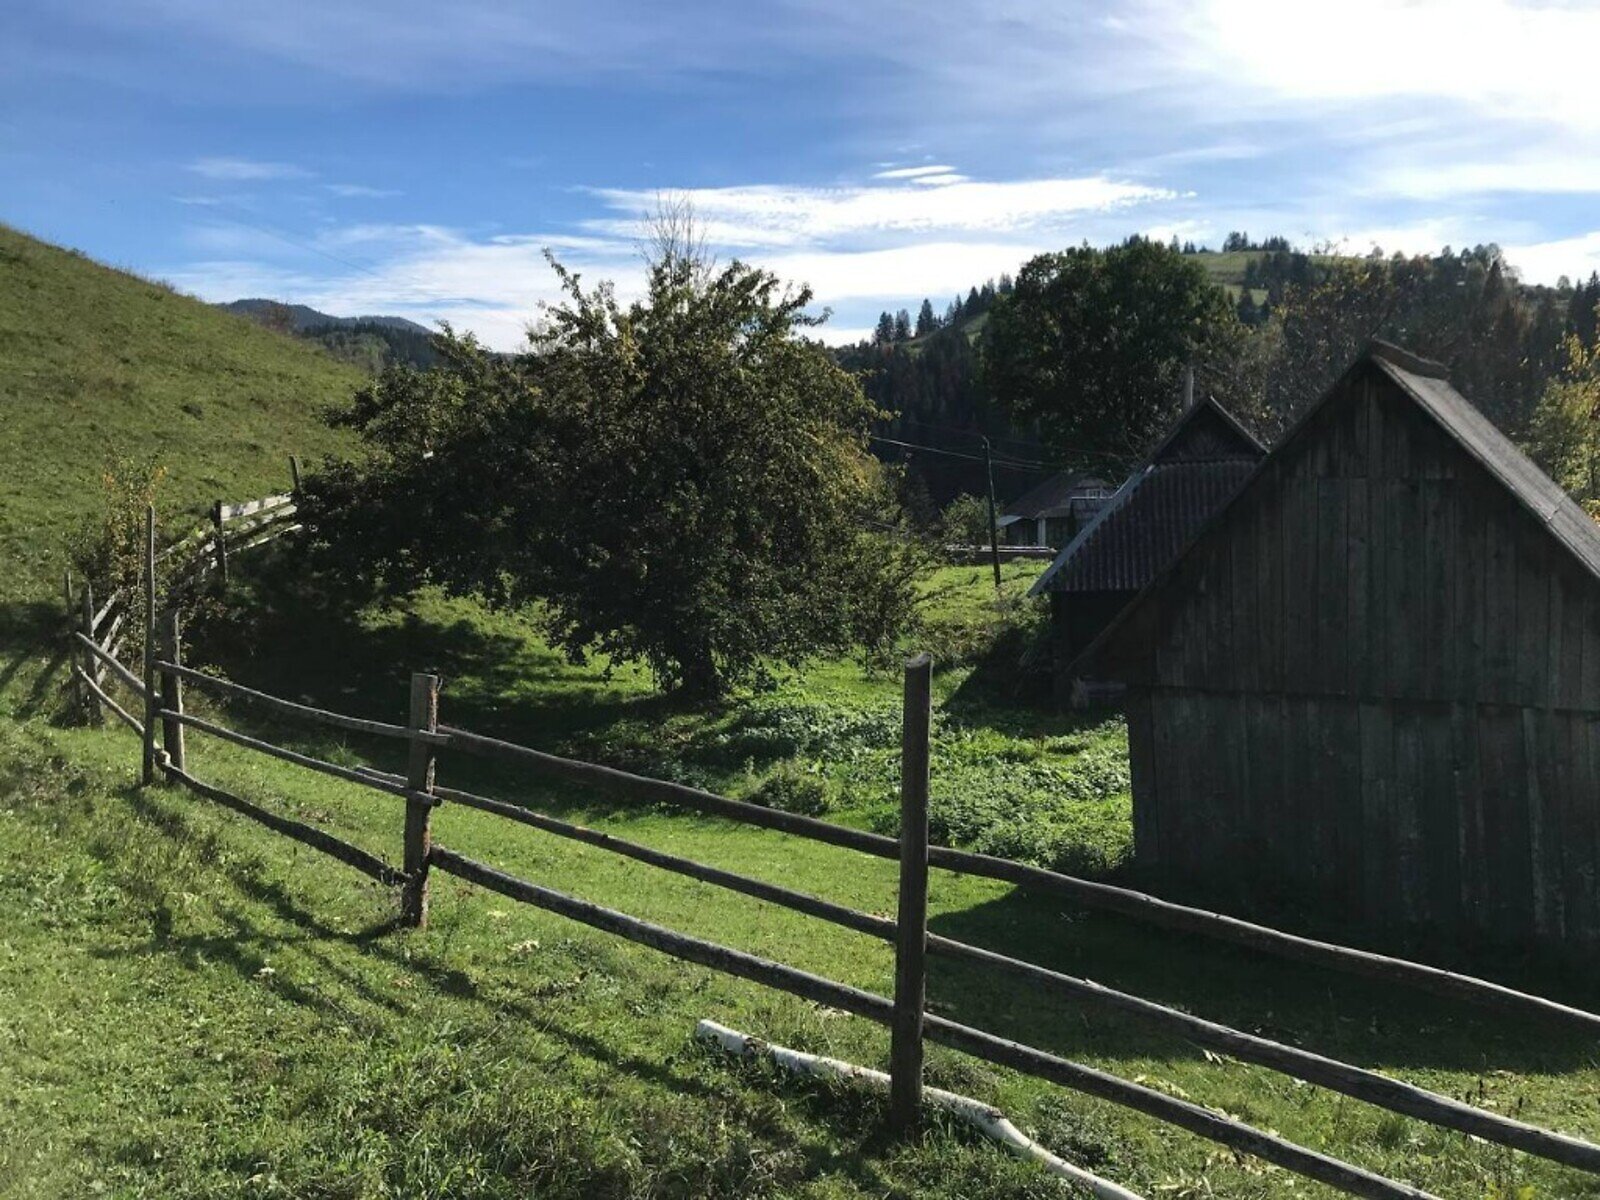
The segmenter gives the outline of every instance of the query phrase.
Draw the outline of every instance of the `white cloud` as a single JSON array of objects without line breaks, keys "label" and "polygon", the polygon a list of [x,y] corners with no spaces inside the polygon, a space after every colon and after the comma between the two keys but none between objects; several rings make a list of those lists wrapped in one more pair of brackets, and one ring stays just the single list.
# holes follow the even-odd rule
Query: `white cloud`
[{"label": "white cloud", "polygon": [[323,185],[324,190],[339,198],[390,198],[402,194],[397,190],[371,187],[364,185],[344,183],[331,183]]},{"label": "white cloud", "polygon": [[881,170],[873,174],[873,178],[890,180],[903,179],[914,179],[922,176],[946,174],[955,171],[954,167],[947,165],[926,165],[922,166],[904,167]]},{"label": "white cloud", "polygon": [[1564,275],[1576,281],[1600,269],[1600,230],[1570,237],[1503,248],[1507,259],[1527,282],[1551,285]]},{"label": "white cloud", "polygon": [[310,175],[309,171],[293,164],[263,161],[234,157],[202,157],[187,164],[187,170],[208,179],[223,181],[261,181],[304,178]]},{"label": "white cloud", "polygon": [[[767,185],[688,189],[672,193],[688,201],[706,226],[708,241],[734,247],[780,247],[944,232],[1004,234],[1062,225],[1074,216],[1175,197],[1176,193],[1160,188],[1114,180],[1103,175],[994,182],[971,181],[954,175],[940,187],[916,187],[923,177],[912,177],[909,185],[814,187]],[[611,208],[646,215],[654,210],[660,192],[622,189],[595,189]],[[589,222],[591,228],[617,237],[640,232],[641,224],[612,218]]]},{"label": "white cloud", "polygon": [[1600,128],[1600,111],[1592,100],[1593,51],[1600,42],[1600,10],[1589,4],[1526,4],[1503,0],[1296,0],[1212,0],[1173,28],[1172,43],[1187,47],[1181,56],[1188,66],[1281,99],[1308,101],[1367,101],[1401,97],[1448,101],[1501,118],[1531,118],[1565,127]]},{"label": "white cloud", "polygon": [[955,172],[944,172],[940,173],[920,175],[910,180],[913,184],[921,186],[946,186],[952,184],[968,182],[971,177]]}]

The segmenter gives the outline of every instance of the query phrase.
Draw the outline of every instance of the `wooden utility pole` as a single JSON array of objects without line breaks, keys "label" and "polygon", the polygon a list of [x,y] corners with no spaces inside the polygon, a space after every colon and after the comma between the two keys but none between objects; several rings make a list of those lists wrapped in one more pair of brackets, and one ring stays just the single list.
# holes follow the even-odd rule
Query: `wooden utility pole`
[{"label": "wooden utility pole", "polygon": [[[402,893],[401,923],[419,929],[426,925],[428,910],[428,856],[431,845],[431,815],[434,804],[432,798],[435,770],[435,747],[423,739],[413,739],[410,744],[407,773],[408,791],[404,832],[403,867],[406,878]],[[433,674],[413,673],[411,683],[409,725],[413,730],[437,731],[439,678]]]},{"label": "wooden utility pole", "polygon": [[915,1126],[922,1101],[923,1031],[926,983],[927,901],[929,846],[928,802],[930,777],[931,657],[923,653],[907,662],[904,671],[901,798],[900,863],[896,935],[895,984],[890,1061],[891,1082],[889,1120],[892,1132],[903,1133]]},{"label": "wooden utility pole", "polygon": [[991,542],[991,553],[995,588],[998,593],[1001,589],[1002,584],[998,537],[997,513],[990,443],[988,437],[983,437],[983,447],[987,484],[989,525]]}]

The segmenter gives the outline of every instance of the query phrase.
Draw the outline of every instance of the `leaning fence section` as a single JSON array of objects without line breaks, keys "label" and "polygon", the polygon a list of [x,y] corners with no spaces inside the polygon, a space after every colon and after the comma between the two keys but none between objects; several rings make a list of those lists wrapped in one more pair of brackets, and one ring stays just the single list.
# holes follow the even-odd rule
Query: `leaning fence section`
[{"label": "leaning fence section", "polygon": [[[1114,1010],[1225,1054],[1408,1116],[1600,1175],[1600,1146],[1471,1105],[1411,1084],[997,952],[928,933],[927,914],[929,868],[988,876],[1096,909],[1515,1012],[1525,1018],[1556,1019],[1600,1035],[1600,1016],[1479,979],[1285,933],[1138,892],[928,843],[930,663],[924,656],[906,664],[899,838],[889,838],[534,749],[439,722],[438,677],[413,675],[406,724],[370,720],[288,700],[195,670],[184,662],[176,611],[158,612],[153,603],[161,560],[152,517],[148,527],[144,613],[68,592],[84,624],[73,632],[74,679],[87,709],[109,712],[141,737],[147,779],[159,775],[398,890],[402,923],[419,928],[428,918],[429,875],[435,870],[666,954],[864,1017],[890,1029],[890,1124],[905,1130],[923,1109],[922,1046],[932,1041],[1137,1111],[1358,1197],[1423,1198],[1428,1193],[1129,1080],[928,1012],[925,998],[929,959],[963,961],[1084,1003]],[[894,995],[877,995],[530,882],[460,853],[435,837],[438,811],[453,806],[481,812],[878,938],[894,947]],[[438,760],[451,753],[516,763],[542,780],[600,789],[633,802],[671,805],[890,859],[899,864],[896,916],[892,919],[640,845],[542,813],[525,803],[478,794],[438,782]],[[190,767],[186,730],[396,797],[401,843],[400,865],[198,778]],[[286,718],[406,744],[405,773],[339,765],[240,731],[185,709],[185,685]],[[115,650],[122,629],[136,618],[146,625],[143,677],[119,662]],[[222,511],[222,525],[283,509],[280,503]],[[134,703],[124,708],[109,691],[113,681]]]}]

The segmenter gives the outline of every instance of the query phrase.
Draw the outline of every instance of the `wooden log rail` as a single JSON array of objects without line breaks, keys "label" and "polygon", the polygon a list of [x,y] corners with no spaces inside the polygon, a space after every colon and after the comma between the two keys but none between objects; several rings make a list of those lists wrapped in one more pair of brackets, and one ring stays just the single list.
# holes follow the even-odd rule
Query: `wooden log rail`
[{"label": "wooden log rail", "polygon": [[[1600,1146],[1495,1114],[1387,1076],[1199,1018],[1153,1001],[936,934],[928,934],[927,948],[933,954],[1003,971],[1066,996],[1138,1017],[1153,1027],[1250,1062],[1408,1116],[1506,1145],[1562,1164],[1600,1174]],[[440,799],[500,816],[556,836],[576,841],[677,874],[784,907],[893,944],[898,923],[817,897],[635,844],[609,834],[550,817],[520,805],[439,785],[434,792]]]},{"label": "wooden log rail", "polygon": [[[1060,896],[1084,907],[1110,912],[1180,932],[1204,935],[1301,962],[1419,988],[1442,996],[1514,1012],[1555,1019],[1600,1037],[1600,1015],[1485,980],[1418,963],[1296,935],[1221,914],[1166,901],[1152,895],[973,852],[932,845],[928,854],[931,866],[1009,882],[1028,890]],[[901,852],[896,839],[723,797],[700,789],[562,757],[443,724],[439,729],[451,738],[451,748],[528,765],[551,777],[645,802],[670,804],[898,861]]]},{"label": "wooden log rail", "polygon": [[292,494],[278,494],[233,504],[218,501],[217,509],[222,521],[227,522],[287,505],[292,505],[294,501]]},{"label": "wooden log rail", "polygon": [[[953,1048],[1141,1112],[1350,1194],[1375,1200],[1438,1200],[1420,1189],[1375,1174],[1195,1105],[1109,1074],[931,1014],[925,1018],[925,1036]],[[672,931],[617,911],[524,881],[435,844],[429,849],[429,865],[494,892],[700,965],[865,1017],[887,1027],[893,1022],[894,1006],[890,999],[708,941]]]},{"label": "wooden log rail", "polygon": [[450,740],[448,735],[385,722],[356,717],[287,700],[163,659],[155,664],[158,670],[173,674],[200,687],[286,715],[354,732],[446,745]]},{"label": "wooden log rail", "polygon": [[379,775],[367,773],[296,752],[238,732],[194,715],[165,709],[158,709],[155,715],[163,720],[175,722],[232,743],[305,768],[401,797],[410,798],[412,793],[405,785],[398,785]]},{"label": "wooden log rail", "polygon": [[319,828],[264,808],[195,778],[164,759],[160,764],[164,773],[195,792],[298,842],[318,850],[358,870],[387,886],[398,886],[404,883],[404,874],[380,858]]},{"label": "wooden log rail", "polygon": [[142,739],[144,735],[144,726],[103,689],[98,683],[85,672],[81,666],[74,665],[73,669],[79,681],[99,703],[109,709]]},{"label": "wooden log rail", "polygon": [[73,631],[73,637],[80,645],[110,669],[119,680],[143,700],[146,696],[146,689],[143,681],[110,653],[95,642],[78,631]]}]

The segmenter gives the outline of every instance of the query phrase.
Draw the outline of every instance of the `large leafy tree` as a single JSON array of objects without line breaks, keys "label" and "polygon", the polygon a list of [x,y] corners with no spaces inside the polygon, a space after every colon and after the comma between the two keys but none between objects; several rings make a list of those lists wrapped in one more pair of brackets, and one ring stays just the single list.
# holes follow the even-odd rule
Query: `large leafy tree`
[{"label": "large leafy tree", "polygon": [[624,307],[606,284],[590,289],[557,265],[566,293],[522,356],[489,355],[470,339],[442,338],[442,365],[430,372],[392,370],[363,392],[339,419],[359,429],[371,451],[367,462],[334,464],[309,485],[308,515],[320,537],[363,576],[400,589],[428,581],[504,604],[538,604],[553,638],[571,652],[645,662],[663,684],[709,694],[776,663],[892,638],[912,609],[911,567],[904,550],[864,531],[862,517],[877,495],[877,468],[862,448],[872,410],[854,379],[804,333],[809,290],[787,290],[774,275],[736,262],[718,269],[673,229],[650,262],[647,296]]},{"label": "large leafy tree", "polygon": [[1185,366],[1195,365],[1203,390],[1224,391],[1245,334],[1224,291],[1210,282],[1198,261],[1160,243],[1137,237],[1105,250],[1083,247],[1037,256],[1024,265],[1011,292],[997,298],[989,323],[985,356],[988,387],[1017,420],[1039,429],[1048,440],[1092,454],[1134,458],[1180,407]]}]

